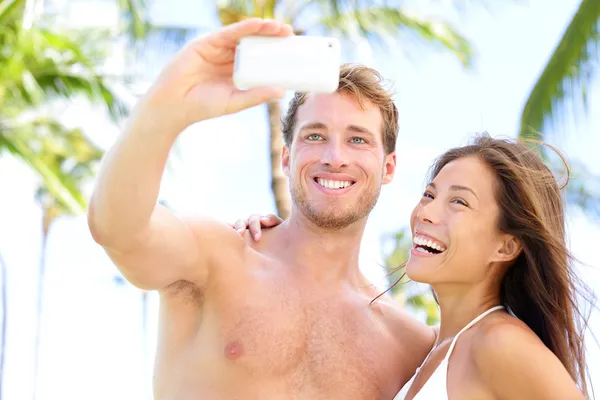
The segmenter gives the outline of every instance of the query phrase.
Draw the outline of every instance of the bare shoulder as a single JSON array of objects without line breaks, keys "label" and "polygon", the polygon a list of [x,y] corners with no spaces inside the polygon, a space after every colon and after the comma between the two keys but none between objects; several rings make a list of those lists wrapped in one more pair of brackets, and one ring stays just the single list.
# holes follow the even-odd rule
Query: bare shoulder
[{"label": "bare shoulder", "polygon": [[[388,326],[393,334],[402,345],[408,349],[419,358],[423,359],[431,349],[436,337],[435,329],[420,321],[414,316],[392,299],[382,297],[377,301]],[[419,355],[424,354],[422,358]]]},{"label": "bare shoulder", "polygon": [[243,250],[246,246],[246,242],[236,230],[224,222],[208,216],[186,215],[181,215],[180,217],[194,234],[199,243],[209,243],[228,250]]},{"label": "bare shoulder", "polygon": [[181,217],[192,233],[199,246],[208,257],[206,261],[211,267],[211,271],[214,270],[218,271],[224,268],[228,269],[238,267],[243,264],[243,260],[249,247],[248,242],[245,237],[243,237],[234,229],[226,223],[211,217],[203,216],[186,215]]},{"label": "bare shoulder", "polygon": [[528,399],[533,398],[556,399],[584,399],[575,383],[559,359],[525,323],[507,314],[501,314],[480,324],[473,335],[471,348],[472,358],[483,384],[494,398],[505,399]]},{"label": "bare shoulder", "polygon": [[538,337],[528,326],[518,319],[508,315],[503,315],[496,318],[489,318],[480,323],[474,335],[471,350],[475,361],[480,369],[496,368],[501,364],[506,364],[510,367],[514,366],[519,363],[521,357],[533,354],[546,352],[548,350],[543,343]]},{"label": "bare shoulder", "polygon": [[181,276],[162,290],[163,294],[176,295],[189,292],[194,294],[209,283],[211,279],[223,272],[229,272],[243,263],[244,252],[247,247],[245,240],[232,228],[225,223],[213,218],[204,216],[179,214],[175,216],[181,221],[182,225],[189,233],[194,245],[186,248],[190,249],[194,248],[197,253],[194,264],[189,268],[195,271]]}]

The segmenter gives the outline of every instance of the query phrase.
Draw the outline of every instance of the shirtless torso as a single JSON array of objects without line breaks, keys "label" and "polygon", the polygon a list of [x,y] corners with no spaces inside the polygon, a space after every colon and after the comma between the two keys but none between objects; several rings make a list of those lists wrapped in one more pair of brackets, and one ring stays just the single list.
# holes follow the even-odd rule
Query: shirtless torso
[{"label": "shirtless torso", "polygon": [[[384,298],[371,302],[379,293],[358,271],[358,254],[368,214],[377,200],[382,184],[392,181],[396,154],[384,145],[384,126],[397,125],[392,98],[379,86],[378,73],[365,67],[340,68],[341,82],[359,82],[342,93],[309,95],[297,109],[294,146],[285,146],[280,160],[292,183],[290,191],[294,198],[289,220],[268,232],[259,243],[245,239],[227,224],[177,215],[156,202],[168,154],[179,134],[191,124],[239,111],[282,96],[281,89],[268,88],[240,91],[231,85],[235,46],[242,37],[254,35],[291,35],[292,28],[279,22],[253,19],[231,25],[192,42],[175,57],[140,101],[115,146],[107,153],[88,211],[89,226],[94,239],[101,244],[128,281],[142,289],[159,291],[161,300],[154,382],[155,400],[354,399],[359,400],[392,399],[428,353],[435,339],[431,329],[415,320]],[[363,99],[362,104],[350,88],[360,88],[378,101],[387,98],[381,105]],[[228,158],[227,149],[214,149]],[[392,128],[386,137],[397,134]],[[208,134],[205,145],[212,145]]]},{"label": "shirtless torso", "polygon": [[[249,240],[239,253],[231,252],[213,269],[214,274],[203,291],[190,282],[175,282],[161,292],[159,339],[155,370],[155,399],[162,399],[311,399],[391,399],[409,378],[430,349],[434,339],[433,333],[384,296],[370,304],[378,292],[367,283],[359,288],[340,281],[333,286],[305,278],[298,267],[281,262],[277,255],[269,251],[269,236],[268,232],[259,246]],[[239,240],[232,229],[231,240]]]}]

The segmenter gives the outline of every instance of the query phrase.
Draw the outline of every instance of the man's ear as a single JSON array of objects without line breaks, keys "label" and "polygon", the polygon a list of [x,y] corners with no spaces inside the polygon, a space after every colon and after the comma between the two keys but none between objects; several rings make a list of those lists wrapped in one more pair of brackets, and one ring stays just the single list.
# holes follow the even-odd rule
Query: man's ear
[{"label": "man's ear", "polygon": [[283,146],[281,156],[281,163],[283,171],[285,175],[285,176],[289,178],[289,165],[290,159],[289,161],[290,154],[289,150],[287,146]]},{"label": "man's ear", "polygon": [[521,244],[518,239],[511,235],[506,235],[504,239],[496,251],[494,255],[493,261],[498,262],[513,262],[521,253],[523,249]]},{"label": "man's ear", "polygon": [[393,152],[385,156],[383,174],[383,178],[382,180],[383,184],[387,184],[391,182],[394,176],[396,167],[396,154],[397,153]]}]

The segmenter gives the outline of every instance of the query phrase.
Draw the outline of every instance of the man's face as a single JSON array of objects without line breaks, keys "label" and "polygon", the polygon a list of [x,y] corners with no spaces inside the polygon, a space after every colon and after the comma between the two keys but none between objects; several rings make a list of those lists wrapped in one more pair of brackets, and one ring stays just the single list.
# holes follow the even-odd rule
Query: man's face
[{"label": "man's face", "polygon": [[382,136],[383,123],[381,113],[377,106],[367,102],[363,110],[351,95],[337,93],[309,95],[304,103],[298,109],[293,140],[291,148],[283,148],[282,161],[285,174],[289,177],[292,200],[302,213],[319,227],[330,230],[339,230],[367,216],[377,202],[382,184],[389,183],[392,179],[396,165],[395,153],[385,154]]}]

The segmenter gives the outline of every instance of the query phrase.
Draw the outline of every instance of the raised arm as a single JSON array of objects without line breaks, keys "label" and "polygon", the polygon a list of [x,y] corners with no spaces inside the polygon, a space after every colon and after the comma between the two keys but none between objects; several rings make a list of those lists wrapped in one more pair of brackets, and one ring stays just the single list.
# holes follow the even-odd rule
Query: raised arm
[{"label": "raised arm", "polygon": [[192,42],[179,52],[165,69],[135,109],[123,133],[105,157],[89,207],[88,220],[91,233],[131,283],[145,289],[161,289],[178,280],[187,280],[202,285],[208,274],[209,267],[220,252],[235,250],[232,246],[242,246],[243,241],[227,225],[203,219],[193,219],[176,216],[167,209],[157,204],[158,193],[168,154],[179,133],[193,123],[239,111],[282,96],[284,91],[273,88],[267,88],[237,91],[232,84],[233,63],[236,45],[242,37],[252,35],[291,35],[291,27],[275,21],[251,19],[227,27]]}]

